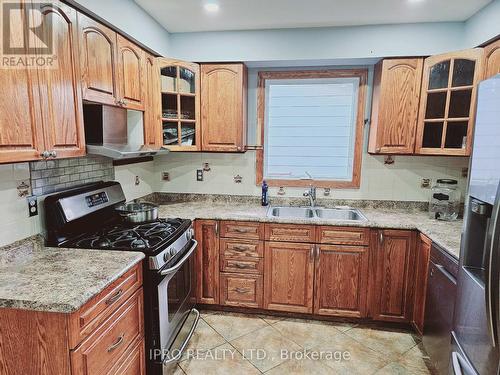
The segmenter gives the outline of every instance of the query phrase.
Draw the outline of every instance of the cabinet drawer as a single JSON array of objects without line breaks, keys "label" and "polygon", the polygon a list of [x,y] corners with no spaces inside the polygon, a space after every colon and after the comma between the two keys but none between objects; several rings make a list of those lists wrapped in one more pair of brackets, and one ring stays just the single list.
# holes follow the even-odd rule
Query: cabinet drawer
[{"label": "cabinet drawer", "polygon": [[143,337],[143,294],[141,289],[135,293],[132,297],[121,306],[90,336],[74,351],[71,353],[72,375],[89,374],[101,374],[106,372],[116,364],[120,358],[134,342]]},{"label": "cabinet drawer", "polygon": [[220,225],[220,237],[236,238],[249,239],[263,239],[263,224],[256,222],[250,222],[228,221],[222,221]]},{"label": "cabinet drawer", "polygon": [[141,262],[119,278],[100,293],[89,301],[79,310],[70,316],[70,322],[71,326],[70,343],[70,347],[73,348],[99,326],[104,320],[136,291],[142,284],[142,269]]},{"label": "cabinet drawer", "polygon": [[263,274],[263,269],[264,265],[263,258],[230,258],[223,256],[221,258],[221,264],[220,271],[225,272],[249,273],[254,274]]},{"label": "cabinet drawer", "polygon": [[295,242],[308,242],[315,243],[315,226],[309,225],[299,225],[277,224],[266,224],[265,229],[265,239],[268,241]]},{"label": "cabinet drawer", "polygon": [[221,239],[220,242],[220,248],[221,256],[232,257],[255,257],[259,258],[263,257],[264,249],[262,241],[243,240]]},{"label": "cabinet drawer", "polygon": [[340,227],[330,226],[319,226],[318,229],[318,242],[324,244],[354,245],[369,245],[369,228]]},{"label": "cabinet drawer", "polygon": [[132,345],[132,348],[119,359],[115,365],[106,375],[141,375],[145,374],[145,342],[142,337],[136,344]]},{"label": "cabinet drawer", "polygon": [[222,305],[251,307],[260,308],[263,304],[263,277],[259,275],[247,275],[237,274],[221,273],[221,288],[220,292]]}]

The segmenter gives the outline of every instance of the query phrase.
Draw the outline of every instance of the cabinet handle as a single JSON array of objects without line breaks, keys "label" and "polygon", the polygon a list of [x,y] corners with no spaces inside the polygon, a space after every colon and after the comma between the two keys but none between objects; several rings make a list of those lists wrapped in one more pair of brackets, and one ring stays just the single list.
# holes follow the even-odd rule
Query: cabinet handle
[{"label": "cabinet handle", "polygon": [[251,249],[248,247],[238,246],[236,246],[232,248],[235,251],[239,252],[243,252]]},{"label": "cabinet handle", "polygon": [[237,293],[244,294],[248,293],[249,291],[250,293],[250,290],[246,288],[238,288],[238,287],[234,289]]},{"label": "cabinet handle", "polygon": [[46,159],[50,157],[50,155],[49,151],[46,150],[44,151],[39,155],[43,158]]},{"label": "cabinet handle", "polygon": [[320,247],[319,245],[315,245],[316,253],[316,260],[319,261],[320,259]]},{"label": "cabinet handle", "polygon": [[105,303],[108,305],[110,305],[115,302],[120,298],[123,293],[123,290],[120,288],[114,295],[107,299]]},{"label": "cabinet handle", "polygon": [[255,268],[250,265],[238,263],[235,263],[234,266],[239,269],[250,269]]},{"label": "cabinet handle", "polygon": [[54,150],[50,152],[49,155],[51,157],[56,158],[57,156],[57,154],[55,150]]},{"label": "cabinet handle", "polygon": [[380,231],[379,234],[379,243],[382,245],[384,241],[384,235],[382,231]]},{"label": "cabinet handle", "polygon": [[236,228],[234,230],[239,233],[248,233],[249,231],[248,229]]},{"label": "cabinet handle", "polygon": [[108,352],[112,352],[113,351],[121,345],[122,345],[124,341],[124,337],[125,333],[122,333],[118,338],[107,350]]},{"label": "cabinet handle", "polygon": [[315,246],[313,245],[311,245],[310,252],[310,260],[311,262],[314,261],[315,253]]},{"label": "cabinet handle", "polygon": [[122,99],[121,102],[123,106],[125,106],[129,103],[124,99]]},{"label": "cabinet handle", "polygon": [[218,221],[216,221],[215,224],[215,235],[218,236],[219,232]]}]

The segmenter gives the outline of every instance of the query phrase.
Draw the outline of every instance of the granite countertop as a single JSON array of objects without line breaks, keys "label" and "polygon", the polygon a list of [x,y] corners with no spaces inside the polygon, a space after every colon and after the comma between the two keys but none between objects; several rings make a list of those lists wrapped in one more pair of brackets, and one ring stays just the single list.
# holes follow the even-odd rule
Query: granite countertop
[{"label": "granite countertop", "polygon": [[44,247],[42,236],[35,236],[0,248],[0,307],[7,308],[15,308],[48,312],[67,313],[74,312],[144,258],[144,254],[140,252],[106,251],[79,249],[56,248]]},{"label": "granite countertop", "polygon": [[[159,217],[178,217],[190,219],[204,219],[233,220],[286,223],[365,227],[395,229],[401,229],[418,230],[427,236],[458,260],[460,248],[460,240],[462,225],[462,221],[447,222],[429,219],[427,211],[422,211],[422,207],[411,202],[407,204],[400,202],[391,202],[372,204],[360,201],[359,208],[368,220],[364,222],[342,221],[327,219],[317,219],[271,218],[267,216],[267,207],[260,206],[256,200],[246,201],[242,199],[229,200],[225,199],[194,199],[177,202],[171,197],[164,198],[158,194],[151,196],[145,197],[146,200],[155,201],[160,204]],[[318,206],[329,206],[324,202],[318,202]],[[341,203],[350,203],[350,207],[355,207],[355,201]]]}]

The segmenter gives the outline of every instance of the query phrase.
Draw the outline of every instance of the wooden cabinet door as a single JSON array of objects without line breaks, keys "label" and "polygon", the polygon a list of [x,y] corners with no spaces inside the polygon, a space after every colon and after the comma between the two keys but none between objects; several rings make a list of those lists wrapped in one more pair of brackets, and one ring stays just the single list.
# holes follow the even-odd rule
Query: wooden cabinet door
[{"label": "wooden cabinet door", "polygon": [[356,317],[361,318],[366,316],[369,254],[368,247],[362,246],[338,246],[320,245],[316,260],[315,271],[315,283],[314,314],[348,317]]},{"label": "wooden cabinet door", "polygon": [[374,245],[375,283],[373,287],[373,296],[372,307],[371,305],[374,320],[401,322],[409,322],[411,318],[413,298],[414,254],[415,233],[411,231],[399,230],[379,230],[375,232],[379,240],[371,241]]},{"label": "wooden cabinet door", "polygon": [[80,58],[82,81],[83,99],[88,101],[111,105],[117,105],[118,98],[117,94],[116,47],[116,41],[117,37],[115,32],[103,25],[78,12],[78,19],[80,43]]},{"label": "wooden cabinet door", "polygon": [[[3,69],[0,75],[0,85],[2,92],[0,99],[0,163],[5,163],[41,159],[40,155],[44,148],[42,120],[36,70],[32,69],[14,68],[12,69]],[[12,33],[20,38],[24,35],[23,24],[14,23]],[[18,41],[24,45],[23,40]],[[21,15],[25,18],[25,12]]]},{"label": "wooden cabinet door", "polygon": [[487,79],[495,75],[500,73],[500,38],[494,42],[484,47],[485,54],[486,60],[485,73],[484,78]]},{"label": "wooden cabinet door", "polygon": [[484,77],[483,66],[483,60],[484,52],[482,48],[473,49],[432,56],[424,60],[423,76],[420,100],[415,153],[419,154],[434,155],[469,156],[472,148],[472,138],[475,116],[477,89],[480,80]]},{"label": "wooden cabinet door", "polygon": [[145,145],[155,148],[161,147],[162,143],[161,114],[161,98],[160,89],[159,70],[154,56],[146,54],[145,63],[146,90],[145,99],[144,126],[144,135]]},{"label": "wooden cabinet door", "polygon": [[370,136],[368,149],[370,153],[393,154],[410,154],[414,153],[415,138],[423,63],[423,58],[415,58],[411,59],[384,59],[375,66],[373,103],[372,110],[372,121],[370,127]]},{"label": "wooden cabinet door", "polygon": [[233,152],[244,152],[246,140],[246,111],[247,71],[244,63],[236,64],[201,64],[201,114],[202,136],[202,151]]},{"label": "wooden cabinet door", "polygon": [[288,243],[266,242],[265,247],[264,290],[264,308],[272,310],[276,310],[301,313],[312,313],[313,309],[313,290],[314,268],[314,245],[302,243]]},{"label": "wooden cabinet door", "polygon": [[144,110],[145,92],[146,88],[145,77],[145,52],[140,48],[120,35],[117,35],[117,67],[118,73],[117,77],[118,87],[118,95],[121,106],[129,109],[140,110]]},{"label": "wooden cabinet door", "polygon": [[49,20],[53,30],[43,28],[49,22],[42,22],[42,32],[53,32],[53,52],[57,57],[57,69],[38,69],[40,97],[43,116],[43,124],[45,139],[45,150],[55,152],[57,157],[73,157],[85,155],[85,146],[83,116],[78,51],[77,11],[60,2],[50,2],[33,4],[40,9],[43,18]]},{"label": "wooden cabinet door", "polygon": [[200,97],[200,65],[175,59],[159,58],[157,60],[160,76],[160,85],[162,124],[162,145],[172,151],[201,151]]},{"label": "wooden cabinet door", "polygon": [[427,284],[429,263],[431,248],[432,243],[430,239],[421,233],[420,232],[417,238],[416,253],[416,265],[414,289],[414,304],[413,317],[412,321],[414,326],[419,333],[423,334],[425,308]]},{"label": "wooden cabinet door", "polygon": [[197,278],[196,281],[197,286],[196,290],[197,302],[205,304],[219,304],[219,249],[218,222],[213,220],[196,220],[195,227],[195,237],[198,242],[198,247],[196,251],[195,266]]}]

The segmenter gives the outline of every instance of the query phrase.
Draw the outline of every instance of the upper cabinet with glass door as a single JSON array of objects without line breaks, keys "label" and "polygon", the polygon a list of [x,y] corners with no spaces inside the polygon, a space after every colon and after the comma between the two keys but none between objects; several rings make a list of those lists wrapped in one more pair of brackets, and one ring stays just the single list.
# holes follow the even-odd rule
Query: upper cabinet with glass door
[{"label": "upper cabinet with glass door", "polygon": [[200,125],[200,70],[199,65],[178,60],[159,58],[158,63],[160,71],[161,91],[162,128],[163,136],[163,146],[173,151],[200,151],[201,136]]},{"label": "upper cabinet with glass door", "polygon": [[434,56],[425,59],[424,68],[417,133],[416,154],[470,156],[474,121],[477,86],[483,75],[483,50],[479,48]]}]

